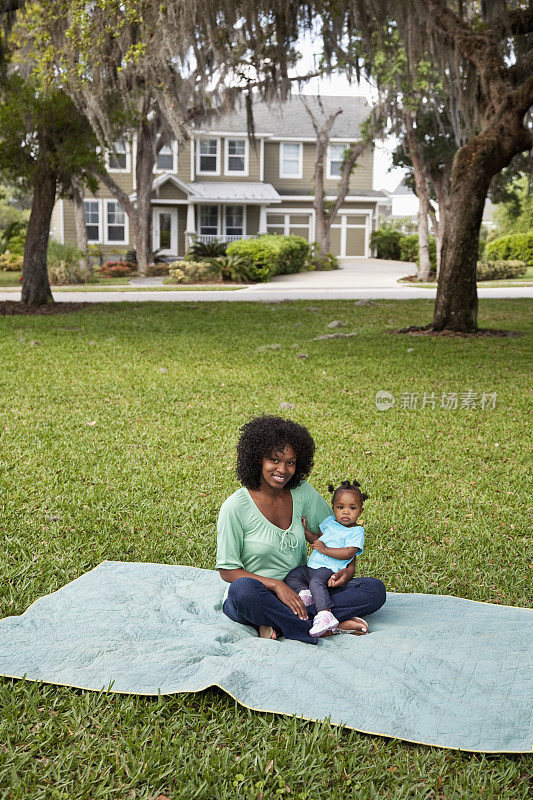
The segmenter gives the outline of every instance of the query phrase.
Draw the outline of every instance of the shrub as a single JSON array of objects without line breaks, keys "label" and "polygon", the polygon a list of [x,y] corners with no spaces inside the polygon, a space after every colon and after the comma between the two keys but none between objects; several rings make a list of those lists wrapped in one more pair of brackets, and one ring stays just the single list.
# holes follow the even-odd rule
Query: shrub
[{"label": "shrub", "polygon": [[132,263],[124,261],[113,262],[109,261],[99,267],[100,274],[106,277],[127,277],[132,275],[136,270],[136,265]]},{"label": "shrub", "polygon": [[314,270],[327,271],[340,269],[337,257],[333,253],[328,253],[318,256],[319,248],[318,242],[314,241],[311,245],[306,265],[307,270]]},{"label": "shrub", "polygon": [[204,281],[220,280],[219,271],[212,263],[205,261],[196,262],[194,261],[179,260],[170,264],[169,271],[171,282],[181,284],[198,283]]},{"label": "shrub", "polygon": [[199,262],[222,256],[226,254],[227,243],[216,240],[208,242],[204,242],[200,240],[195,240],[186,254],[184,260],[189,261]]},{"label": "shrub", "polygon": [[23,255],[9,252],[11,251],[7,250],[0,254],[0,271],[13,272],[22,271],[23,263]]},{"label": "shrub", "polygon": [[479,261],[477,265],[477,274],[476,276],[478,281],[484,281],[519,277],[525,275],[527,267],[523,261],[515,260],[497,260],[492,261]]},{"label": "shrub", "polygon": [[[410,235],[403,235],[400,241],[400,260],[419,263],[419,239],[417,234],[412,234]],[[431,270],[436,271],[436,242],[434,236],[429,236],[429,251]]]},{"label": "shrub", "polygon": [[376,247],[376,257],[382,259],[401,260],[400,249],[400,243],[404,235],[400,231],[387,228],[380,228],[371,234],[370,244],[372,248]]},{"label": "shrub", "polygon": [[62,260],[59,264],[56,263],[48,267],[48,271],[49,281],[51,285],[73,285],[84,284],[94,282],[94,275],[90,267],[80,263],[74,264],[69,264]]},{"label": "shrub", "polygon": [[266,234],[253,239],[234,241],[227,246],[227,254],[233,256],[240,256],[248,260],[251,280],[262,282],[267,281],[276,274],[285,274],[298,272],[304,270],[308,261],[310,250],[310,244],[301,237]]},{"label": "shrub", "polygon": [[146,274],[148,277],[165,276],[165,277],[169,275],[169,265],[164,262],[160,262],[153,264],[148,264],[146,268]]},{"label": "shrub", "polygon": [[223,279],[239,283],[246,283],[252,280],[250,273],[250,264],[248,260],[241,256],[235,255],[227,255],[212,259],[208,262],[217,270],[217,274]]},{"label": "shrub", "polygon": [[58,267],[63,263],[68,266],[77,267],[80,261],[85,258],[83,252],[74,245],[64,244],[50,238],[47,248],[47,263],[49,268]]},{"label": "shrub", "polygon": [[525,262],[526,265],[533,265],[533,230],[526,233],[521,233],[503,236],[495,239],[487,243],[485,250],[485,259],[488,261],[502,261],[517,260]]},{"label": "shrub", "polygon": [[0,234],[0,253],[9,250],[11,254],[22,255],[24,250],[27,228],[27,222],[23,221],[14,221],[7,225],[5,229]]}]

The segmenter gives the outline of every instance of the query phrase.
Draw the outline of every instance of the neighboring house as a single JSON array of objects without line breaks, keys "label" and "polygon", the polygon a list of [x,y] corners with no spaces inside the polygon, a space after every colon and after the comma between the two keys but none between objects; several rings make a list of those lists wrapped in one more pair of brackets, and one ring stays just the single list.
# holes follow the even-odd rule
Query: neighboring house
[{"label": "neighboring house", "polygon": [[[382,192],[388,197],[380,202],[379,215],[386,220],[392,222],[404,222],[406,228],[410,228],[415,233],[418,219],[419,201],[416,195],[405,183],[405,179],[402,179],[396,188],[392,193],[386,191]],[[492,229],[495,225],[493,216],[494,210],[494,206],[491,200],[487,197],[483,212],[482,223]],[[439,216],[439,210],[436,202],[431,201],[436,211],[437,220]]]},{"label": "neighboring house", "polygon": [[[262,233],[297,234],[313,242],[315,225],[313,205],[316,136],[310,118],[299,96],[294,96],[282,106],[269,106],[257,100],[254,105],[255,148],[248,138],[245,111],[237,111],[218,118],[196,130],[190,141],[180,145],[175,142],[160,151],[153,183],[153,248],[166,256],[183,256],[193,236],[206,241],[216,239],[225,241],[253,237]],[[361,155],[351,176],[349,192],[332,227],[332,252],[339,256],[370,256],[370,232],[377,227],[377,206],[385,193],[372,190],[373,151],[370,147]],[[360,138],[360,126],[369,112],[365,99],[358,97],[322,97],[306,96],[306,100],[319,120],[342,106],[343,112],[334,120],[328,152],[326,186],[327,200],[336,198],[343,150]],[[84,202],[89,243],[97,245],[107,254],[123,253],[134,244],[126,213],[105,187],[101,186],[97,197],[87,196]],[[131,147],[126,141],[116,144],[116,154],[108,157],[109,170],[117,182],[135,199],[135,172]],[[71,202],[59,200],[52,219],[53,235],[61,241],[75,243],[74,211]]]}]

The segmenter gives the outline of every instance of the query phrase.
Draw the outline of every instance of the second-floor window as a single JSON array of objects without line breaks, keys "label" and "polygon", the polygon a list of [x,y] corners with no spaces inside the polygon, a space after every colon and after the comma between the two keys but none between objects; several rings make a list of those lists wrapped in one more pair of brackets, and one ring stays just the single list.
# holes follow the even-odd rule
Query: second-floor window
[{"label": "second-floor window", "polygon": [[200,139],[198,143],[198,160],[197,169],[198,173],[209,174],[220,174],[219,161],[220,155],[219,148],[220,140],[217,138],[207,138],[205,139]]},{"label": "second-floor window", "polygon": [[114,152],[110,151],[107,154],[107,168],[112,172],[126,172],[130,170],[129,157],[129,148],[125,139],[121,138],[114,142]]},{"label": "second-floor window", "polygon": [[280,142],[280,177],[291,178],[302,178],[303,158],[303,144],[298,142]]},{"label": "second-floor window", "polygon": [[226,163],[225,168],[226,174],[240,174],[244,175],[248,173],[248,166],[247,139],[226,139]]},{"label": "second-floor window", "polygon": [[343,157],[345,151],[349,145],[346,143],[334,143],[329,145],[327,163],[327,178],[333,178],[338,177],[342,174]]},{"label": "second-floor window", "polygon": [[157,154],[157,158],[155,170],[158,172],[177,172],[177,142],[173,141],[168,145],[163,145]]}]

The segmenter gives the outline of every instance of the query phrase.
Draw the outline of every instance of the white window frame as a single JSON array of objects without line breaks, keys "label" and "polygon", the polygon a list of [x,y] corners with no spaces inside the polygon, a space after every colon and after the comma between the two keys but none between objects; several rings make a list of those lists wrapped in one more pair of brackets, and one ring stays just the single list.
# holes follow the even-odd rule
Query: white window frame
[{"label": "white window frame", "polygon": [[[196,170],[198,175],[220,175],[220,165],[221,143],[220,137],[210,136],[203,136],[196,141]],[[213,171],[205,171],[200,169],[201,163],[201,148],[200,146],[202,141],[207,141],[210,140],[214,140],[217,142],[216,163],[216,169]]]},{"label": "white window frame", "polygon": [[[315,236],[315,212],[313,208],[285,208],[279,209],[271,208],[266,211],[266,217],[267,233],[269,227],[280,228],[284,229],[281,235],[287,236],[291,235],[291,227],[308,228],[309,232],[309,241],[312,242]],[[309,215],[309,222],[301,225],[294,223],[291,226],[290,219],[291,215],[305,215]],[[269,215],[283,216],[283,223],[269,224],[268,219]]]},{"label": "white window frame", "polygon": [[[337,180],[341,178],[341,175],[332,174],[331,170],[331,166],[332,160],[336,162],[339,161],[339,159],[332,159],[331,154],[331,148],[343,146],[343,153],[351,145],[348,143],[339,142],[329,143],[327,150],[327,160],[326,179]],[[341,164],[342,165],[342,158],[340,158]],[[341,173],[342,171],[342,167],[341,165]]]},{"label": "white window frame", "polygon": [[104,217],[103,221],[104,235],[104,244],[113,246],[118,245],[125,245],[129,244],[129,225],[128,216],[125,210],[123,208],[124,218],[124,240],[110,240],[108,234],[108,208],[110,203],[116,203],[121,205],[118,201],[112,198],[104,199]]},{"label": "white window frame", "polygon": [[[96,203],[98,207],[98,239],[91,239],[87,238],[88,244],[101,244],[103,239],[102,232],[103,234],[103,216],[102,201],[96,198],[84,198],[83,202],[84,208],[84,221],[85,219],[85,207],[86,203]],[[87,231],[87,223],[85,223],[86,229]]]},{"label": "white window frame", "polygon": [[[221,222],[221,212],[220,205],[216,203],[200,203],[198,209],[198,224],[197,228],[200,235],[216,236],[220,236]],[[203,234],[201,229],[202,227],[202,223],[201,219],[202,215],[202,207],[217,207],[217,232],[215,233]]]},{"label": "white window frame", "polygon": [[120,152],[125,152],[126,160],[126,164],[125,168],[113,167],[110,166],[109,158],[113,154],[108,150],[106,151],[105,158],[105,163],[107,172],[112,173],[129,173],[131,170],[131,149],[129,140],[125,137],[122,140],[124,144],[125,150]]},{"label": "white window frame", "polygon": [[[229,137],[225,139],[225,174],[233,176],[243,176],[247,177],[249,174],[249,152],[248,139],[241,137]],[[230,156],[229,149],[229,141],[235,141],[244,142],[244,152],[243,156],[244,166],[244,170],[229,170],[229,160]],[[240,156],[231,156],[235,158]]]},{"label": "white window frame", "polygon": [[[303,142],[285,141],[281,141],[279,147],[279,178],[298,179],[302,179],[303,175]],[[298,174],[287,174],[283,172],[284,152],[284,145],[292,145],[290,146],[298,145],[299,149]]]},{"label": "white window frame", "polygon": [[[156,156],[156,162],[154,165],[154,170],[153,170],[155,174],[177,174],[178,170],[178,144],[177,140],[173,139],[169,145],[162,145],[165,146],[170,147],[171,152],[173,161],[172,160],[173,165],[171,170],[158,168],[157,160]],[[159,151],[157,155],[159,156]]]},{"label": "white window frame", "polygon": [[[245,237],[247,229],[247,216],[246,212],[247,206],[241,203],[230,203],[223,206],[223,234],[230,236],[240,236]],[[226,209],[232,206],[240,206],[242,209],[242,232],[239,234],[227,234],[227,214]]]}]

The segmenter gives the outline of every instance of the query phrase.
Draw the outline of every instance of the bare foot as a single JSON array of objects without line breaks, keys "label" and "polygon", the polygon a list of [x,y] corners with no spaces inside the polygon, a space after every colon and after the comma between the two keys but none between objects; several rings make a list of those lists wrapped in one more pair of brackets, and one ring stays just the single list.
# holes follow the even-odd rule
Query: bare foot
[{"label": "bare foot", "polygon": [[267,626],[263,625],[259,627],[259,636],[260,638],[277,640],[277,635],[275,629],[271,626]]},{"label": "bare foot", "polygon": [[343,631],[346,633],[350,633],[353,635],[363,635],[367,634],[369,630],[368,625],[364,619],[357,617],[355,617],[340,623],[337,629]]}]

